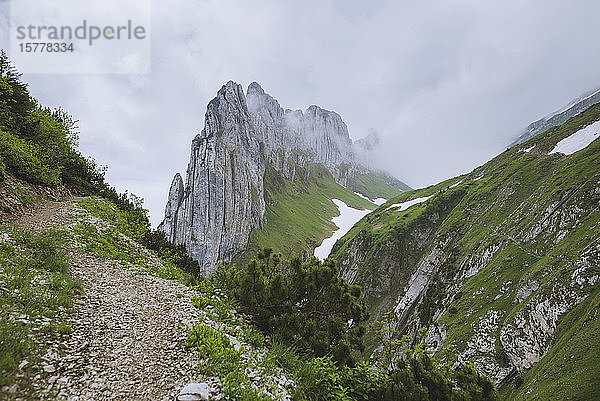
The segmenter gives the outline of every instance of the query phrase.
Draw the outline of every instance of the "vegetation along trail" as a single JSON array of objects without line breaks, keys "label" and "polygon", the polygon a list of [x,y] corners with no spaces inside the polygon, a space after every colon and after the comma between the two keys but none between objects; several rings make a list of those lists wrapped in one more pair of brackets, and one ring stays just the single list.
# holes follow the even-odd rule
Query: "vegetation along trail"
[{"label": "vegetation along trail", "polygon": [[[185,348],[186,331],[199,316],[190,299],[191,290],[175,281],[161,278],[131,266],[126,267],[114,260],[103,259],[75,244],[70,251],[71,274],[83,283],[83,293],[75,302],[75,310],[71,319],[72,333],[50,343],[39,367],[40,372],[34,385],[40,397],[55,394],[69,400],[136,399],[154,400],[173,399],[183,385],[194,379],[195,351]],[[64,228],[71,232],[77,231],[83,217],[88,224],[103,225],[108,224],[85,214],[74,200],[63,202],[43,201],[32,211],[17,218],[16,225],[33,230]],[[151,258],[153,263],[161,263],[149,253],[145,257]]]}]

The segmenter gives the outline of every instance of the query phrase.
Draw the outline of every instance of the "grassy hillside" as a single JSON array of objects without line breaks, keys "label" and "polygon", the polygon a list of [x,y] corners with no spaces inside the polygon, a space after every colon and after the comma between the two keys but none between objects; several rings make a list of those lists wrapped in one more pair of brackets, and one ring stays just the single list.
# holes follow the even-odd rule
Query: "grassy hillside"
[{"label": "grassy hillside", "polygon": [[42,232],[0,226],[0,271],[2,296],[0,302],[0,399],[10,399],[10,388],[19,389],[25,396],[31,392],[35,374],[29,367],[41,362],[41,357],[46,351],[46,343],[57,338],[67,335],[72,331],[68,318],[73,309],[73,300],[82,290],[81,283],[70,275],[70,264],[66,244],[67,231],[58,230],[46,230]]},{"label": "grassy hillside", "polygon": [[251,234],[247,250],[236,258],[235,262],[243,264],[249,261],[260,250],[267,247],[277,250],[287,257],[308,254],[326,238],[330,236],[336,228],[331,219],[340,213],[331,199],[340,199],[350,207],[358,209],[374,209],[375,205],[335,182],[332,176],[324,167],[317,165],[311,165],[308,177],[305,173],[296,175],[308,178],[293,181],[287,180],[271,167],[267,167],[265,175],[266,206],[265,221],[262,228],[253,230]]},{"label": "grassy hillside", "polygon": [[371,199],[382,198],[389,199],[398,195],[403,192],[410,191],[412,188],[400,181],[392,177],[385,175],[377,175],[373,173],[364,174],[354,177],[349,184],[349,188]]},{"label": "grassy hillside", "polygon": [[[376,317],[396,307],[396,322],[401,332],[412,333],[423,327],[430,327],[429,341],[437,348],[451,346],[455,357],[474,362],[476,367],[502,384],[505,399],[586,399],[600,389],[600,382],[589,373],[600,357],[600,349],[593,346],[597,332],[600,232],[600,140],[573,155],[549,154],[557,142],[600,118],[600,107],[598,103],[559,127],[553,128],[524,143],[509,149],[471,173],[424,189],[405,193],[389,201],[364,218],[335,245],[332,252],[346,277],[363,286],[365,297]],[[401,211],[390,205],[431,195],[428,200]],[[583,345],[587,340],[590,345],[586,352]]]}]

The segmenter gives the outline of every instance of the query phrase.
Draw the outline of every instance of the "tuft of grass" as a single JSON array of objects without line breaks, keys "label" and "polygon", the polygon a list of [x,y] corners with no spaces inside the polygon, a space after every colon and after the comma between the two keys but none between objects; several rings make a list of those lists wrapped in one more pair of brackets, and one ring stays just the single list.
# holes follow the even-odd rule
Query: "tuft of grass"
[{"label": "tuft of grass", "polygon": [[148,229],[139,219],[137,214],[121,210],[112,202],[103,198],[97,197],[87,197],[77,201],[79,205],[93,216],[109,222],[120,232],[132,239],[139,242],[144,236]]},{"label": "tuft of grass", "polygon": [[215,374],[220,376],[224,376],[231,372],[240,368],[241,358],[241,352],[235,349],[227,336],[212,328],[204,324],[200,324],[193,327],[187,334],[187,346],[197,348],[202,359],[200,366],[203,371],[208,374]]}]

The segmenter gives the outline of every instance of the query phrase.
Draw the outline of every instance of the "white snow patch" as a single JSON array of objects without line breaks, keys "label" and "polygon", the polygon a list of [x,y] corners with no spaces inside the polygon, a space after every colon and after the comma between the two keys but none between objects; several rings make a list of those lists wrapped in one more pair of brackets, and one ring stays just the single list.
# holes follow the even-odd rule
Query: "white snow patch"
[{"label": "white snow patch", "polygon": [[354,191],[354,195],[355,194],[360,197],[370,202],[372,202],[371,199],[370,199],[362,194]]},{"label": "white snow patch", "polygon": [[338,208],[340,215],[336,217],[333,217],[332,221],[338,228],[332,235],[332,236],[324,240],[321,245],[315,248],[314,255],[321,260],[323,260],[327,258],[336,241],[346,234],[354,225],[357,222],[371,211],[367,209],[362,210],[349,207],[343,201],[336,199],[332,199],[332,200]]},{"label": "white snow patch", "polygon": [[401,211],[406,209],[413,205],[424,202],[425,201],[433,196],[433,195],[426,197],[418,198],[408,201],[401,203],[394,204],[388,207],[388,209],[397,208],[398,208],[397,211]]},{"label": "white snow patch", "polygon": [[387,200],[388,199],[382,198],[377,198],[373,200],[367,197],[360,193],[356,192],[353,193],[356,194],[356,195],[368,201],[373,203],[378,206],[379,206],[386,202]]},{"label": "white snow patch", "polygon": [[530,147],[522,150],[523,152],[528,153],[535,148],[536,145],[535,144]]},{"label": "white snow patch", "polygon": [[562,153],[566,155],[569,155],[585,148],[600,136],[600,120],[580,130],[566,138],[558,142],[554,149],[549,153]]}]

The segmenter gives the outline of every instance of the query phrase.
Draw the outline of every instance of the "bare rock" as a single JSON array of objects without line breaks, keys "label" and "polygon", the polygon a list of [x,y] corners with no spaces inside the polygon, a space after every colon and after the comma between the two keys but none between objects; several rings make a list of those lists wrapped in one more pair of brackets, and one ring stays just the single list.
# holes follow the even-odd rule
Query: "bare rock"
[{"label": "bare rock", "polygon": [[209,400],[210,393],[209,386],[205,383],[187,383],[182,389],[177,399],[179,401],[205,401]]}]

